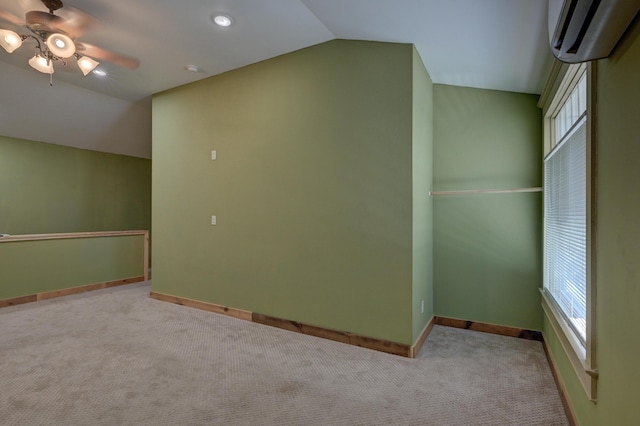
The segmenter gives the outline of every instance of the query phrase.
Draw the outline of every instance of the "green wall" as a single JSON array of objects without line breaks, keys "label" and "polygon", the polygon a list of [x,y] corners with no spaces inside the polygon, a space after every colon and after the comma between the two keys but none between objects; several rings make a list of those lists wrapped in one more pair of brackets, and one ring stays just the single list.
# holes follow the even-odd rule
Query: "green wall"
[{"label": "green wall", "polygon": [[150,229],[151,160],[85,150],[0,136],[0,232],[14,235],[27,234]]},{"label": "green wall", "polygon": [[145,238],[142,234],[132,236],[116,236],[51,240],[15,241],[0,241],[0,268],[2,275],[0,282],[0,300],[79,286],[144,276],[144,246]]},{"label": "green wall", "polygon": [[[153,155],[154,291],[219,304],[406,344],[413,343],[413,212],[423,208],[413,204],[413,149],[427,150],[428,130],[413,130],[414,51],[411,45],[334,40],[155,95],[153,101]],[[428,85],[428,78],[423,71],[417,82]],[[420,100],[421,109],[427,111],[428,100]],[[217,215],[217,226],[210,225],[212,214]],[[210,151],[217,150],[217,160],[212,161]]]},{"label": "green wall", "polygon": [[[420,333],[433,316],[433,204],[428,194],[432,185],[433,171],[433,85],[430,77],[415,47],[413,53],[413,146],[412,159],[413,181],[413,301],[412,305],[413,319],[413,341],[419,338]],[[424,312],[421,308],[424,301]]]},{"label": "green wall", "polygon": [[637,192],[640,179],[640,121],[638,103],[640,96],[640,80],[637,73],[640,68],[640,25],[636,22],[609,59],[597,61],[597,239],[596,252],[597,304],[596,349],[597,367],[599,371],[597,404],[589,402],[550,324],[545,319],[544,334],[568,391],[570,401],[581,425],[636,425],[640,417],[637,409],[640,385],[640,370],[637,365],[640,358],[640,341],[637,330],[640,319],[640,199]]},{"label": "green wall", "polygon": [[[541,284],[541,193],[511,193],[505,194],[453,195],[434,196],[434,312],[439,316],[540,330],[542,325],[539,288]],[[541,112],[537,107],[537,96],[462,87],[434,85],[434,110],[433,191],[541,187],[541,145],[542,135]]]}]

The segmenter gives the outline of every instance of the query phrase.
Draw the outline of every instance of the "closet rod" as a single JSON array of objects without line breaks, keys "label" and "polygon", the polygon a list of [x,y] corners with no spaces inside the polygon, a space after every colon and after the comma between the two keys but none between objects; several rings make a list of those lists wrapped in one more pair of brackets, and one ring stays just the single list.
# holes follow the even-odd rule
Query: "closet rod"
[{"label": "closet rod", "polygon": [[521,193],[542,192],[544,188],[540,187],[534,187],[530,188],[506,189],[499,189],[477,190],[467,190],[445,191],[430,191],[429,194],[431,196],[448,195],[457,195],[480,194],[487,194],[510,193]]}]

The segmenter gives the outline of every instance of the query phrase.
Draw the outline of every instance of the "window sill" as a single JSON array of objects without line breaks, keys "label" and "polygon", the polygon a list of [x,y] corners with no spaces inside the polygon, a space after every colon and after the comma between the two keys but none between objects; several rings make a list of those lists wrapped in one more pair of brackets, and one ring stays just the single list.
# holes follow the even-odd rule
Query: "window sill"
[{"label": "window sill", "polygon": [[562,315],[558,312],[554,302],[551,300],[551,296],[541,288],[542,298],[542,308],[561,344],[563,349],[571,363],[576,374],[582,386],[590,401],[596,403],[598,371],[587,362],[587,356],[585,348],[580,344]]}]

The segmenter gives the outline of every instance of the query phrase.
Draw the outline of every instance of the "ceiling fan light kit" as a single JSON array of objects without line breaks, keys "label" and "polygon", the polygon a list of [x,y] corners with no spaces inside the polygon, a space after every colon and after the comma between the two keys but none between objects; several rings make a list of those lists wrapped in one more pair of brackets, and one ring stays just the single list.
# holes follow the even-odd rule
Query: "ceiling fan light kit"
[{"label": "ceiling fan light kit", "polygon": [[100,64],[96,59],[103,59],[135,70],[139,65],[139,61],[93,45],[76,41],[75,38],[96,22],[95,18],[75,8],[65,8],[67,19],[54,14],[54,11],[63,8],[62,0],[40,0],[50,12],[36,11],[28,11],[25,15],[25,21],[6,11],[0,9],[0,18],[19,26],[24,26],[31,34],[19,34],[12,30],[0,28],[0,44],[9,54],[22,46],[24,41],[29,40],[35,41],[35,54],[28,62],[30,66],[40,72],[52,75],[54,71],[53,63],[58,60],[66,67],[68,58],[74,58],[81,72],[86,76]]},{"label": "ceiling fan light kit", "polygon": [[15,32],[10,30],[0,29],[0,45],[9,53],[11,53],[21,46],[23,40],[21,36]]},{"label": "ceiling fan light kit", "polygon": [[50,59],[36,53],[27,63],[33,68],[42,73],[49,74],[53,74],[54,70],[53,65],[51,59]]},{"label": "ceiling fan light kit", "polygon": [[47,37],[45,43],[49,50],[56,56],[62,58],[68,58],[72,56],[75,52],[75,45],[72,39],[68,36],[64,34],[58,33],[53,33]]},{"label": "ceiling fan light kit", "polygon": [[81,56],[77,54],[75,54],[77,59],[77,63],[81,71],[85,76],[89,73],[96,68],[99,63],[99,62],[96,61],[86,56]]},{"label": "ceiling fan light kit", "polygon": [[22,45],[24,40],[31,39],[35,40],[36,44],[36,50],[35,54],[28,62],[31,67],[43,73],[50,74],[54,73],[53,62],[59,60],[66,66],[66,59],[73,57],[77,59],[78,66],[85,76],[96,67],[100,63],[86,56],[81,56],[76,53],[76,46],[72,38],[63,33],[56,32],[50,33],[41,28],[37,30],[29,28],[36,35],[20,35],[13,31],[4,29],[0,29],[0,44],[8,53],[12,53]]}]

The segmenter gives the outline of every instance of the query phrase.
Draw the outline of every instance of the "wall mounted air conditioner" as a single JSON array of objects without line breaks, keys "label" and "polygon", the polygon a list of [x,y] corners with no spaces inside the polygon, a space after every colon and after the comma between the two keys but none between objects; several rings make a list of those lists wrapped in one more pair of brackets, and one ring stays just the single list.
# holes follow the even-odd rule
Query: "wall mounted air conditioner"
[{"label": "wall mounted air conditioner", "polygon": [[551,49],[555,57],[562,62],[573,63],[583,62],[607,57],[611,52],[628,26],[634,18],[640,9],[640,0],[549,0],[549,34]]}]

